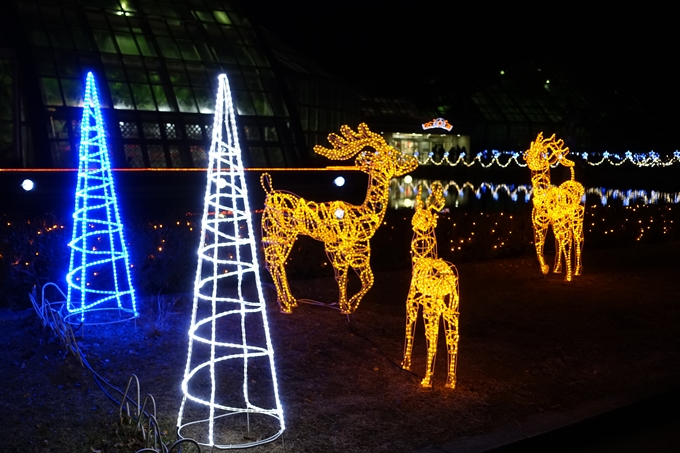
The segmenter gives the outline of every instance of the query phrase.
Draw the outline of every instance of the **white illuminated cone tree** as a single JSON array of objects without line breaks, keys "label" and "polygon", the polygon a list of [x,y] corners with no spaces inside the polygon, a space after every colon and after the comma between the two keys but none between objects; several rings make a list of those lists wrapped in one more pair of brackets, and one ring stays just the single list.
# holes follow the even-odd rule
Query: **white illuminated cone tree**
[{"label": "white illuminated cone tree", "polygon": [[134,289],[131,283],[129,262],[117,200],[105,136],[104,126],[94,76],[90,71],[87,75],[80,139],[78,175],[75,197],[74,221],[70,249],[70,261],[67,276],[68,293],[66,306],[68,313],[65,318],[72,323],[95,324],[125,320],[138,316]]},{"label": "white illuminated cone tree", "polygon": [[224,449],[249,447],[271,441],[279,437],[285,428],[278,392],[274,362],[260,277],[247,190],[231,95],[225,74],[219,76],[219,83],[207,174],[207,179],[189,338],[188,357],[182,385],[183,398],[178,417],[178,435],[183,438],[192,438],[203,445]]}]

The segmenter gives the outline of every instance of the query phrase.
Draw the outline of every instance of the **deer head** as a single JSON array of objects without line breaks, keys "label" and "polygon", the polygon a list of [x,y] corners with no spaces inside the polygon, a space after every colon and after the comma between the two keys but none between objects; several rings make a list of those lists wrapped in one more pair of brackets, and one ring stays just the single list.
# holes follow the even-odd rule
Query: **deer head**
[{"label": "deer head", "polygon": [[373,175],[378,173],[384,174],[387,179],[405,174],[413,170],[419,165],[414,157],[405,155],[388,144],[381,135],[370,131],[366,123],[360,123],[355,133],[350,127],[345,125],[341,127],[341,136],[334,133],[329,134],[328,140],[334,148],[330,149],[319,145],[314,146],[314,152],[334,160],[346,160],[357,155],[356,164],[364,173]]},{"label": "deer head", "polygon": [[[442,185],[437,181],[431,185],[431,192],[427,199],[425,207],[419,195],[416,201],[416,211],[412,219],[412,225],[415,230],[423,232],[436,227],[437,223],[438,215],[437,213],[443,209],[445,202]],[[422,186],[420,186],[418,193],[420,194],[422,190]]]},{"label": "deer head", "polygon": [[563,139],[555,140],[555,133],[550,138],[544,139],[541,131],[535,141],[531,142],[530,148],[524,154],[524,159],[531,170],[539,171],[548,169],[550,165],[553,165],[558,162],[567,167],[574,167],[574,162],[565,157],[569,152],[569,148],[564,146]]}]

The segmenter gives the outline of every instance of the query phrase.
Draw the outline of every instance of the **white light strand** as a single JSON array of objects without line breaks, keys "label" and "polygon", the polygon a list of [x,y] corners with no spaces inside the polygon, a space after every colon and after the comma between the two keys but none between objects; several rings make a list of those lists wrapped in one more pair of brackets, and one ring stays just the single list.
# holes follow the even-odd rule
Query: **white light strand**
[{"label": "white light strand", "polygon": [[[203,445],[224,449],[249,447],[269,442],[279,437],[285,429],[282,407],[279,398],[273,353],[262,289],[243,166],[237,132],[231,94],[226,74],[219,75],[219,83],[210,151],[195,283],[187,362],[182,383],[183,398],[178,416],[178,434],[182,437],[191,437]],[[248,430],[254,414],[264,414],[268,420],[275,420],[275,427],[268,426],[266,434],[257,433],[244,438],[238,428],[215,426],[217,422],[238,421],[232,416],[244,414]],[[255,394],[248,376],[249,365],[259,365],[258,382],[270,382],[256,387],[269,395]],[[256,400],[271,403],[272,408],[256,404]],[[252,442],[242,443],[248,437],[261,439]],[[235,384],[235,376],[242,379],[242,385]],[[263,376],[267,367],[271,376]],[[231,391],[222,392],[226,385]]]},{"label": "white light strand", "polygon": [[104,124],[100,108],[94,76],[90,71],[87,75],[81,131],[78,176],[75,197],[74,221],[70,249],[69,269],[66,278],[68,286],[66,319],[70,322],[78,314],[78,322],[90,324],[121,321],[138,316],[134,289],[131,282],[129,260],[114,185],[105,137]]},{"label": "white light strand", "polygon": [[[633,153],[628,151],[623,154],[604,152],[600,153],[592,152],[583,152],[575,155],[580,156],[584,163],[590,166],[598,166],[605,163],[615,166],[621,166],[627,162],[638,167],[668,167],[680,163],[680,151],[675,151],[672,156],[662,158],[659,153],[652,151],[645,153]],[[432,151],[421,161],[421,165],[450,166],[463,166],[470,167],[478,165],[484,168],[489,168],[495,165],[505,169],[512,163],[520,167],[526,167],[526,163],[518,161],[522,153],[510,151],[484,150],[478,153],[467,162],[465,153],[460,154],[456,159],[450,159],[449,152],[445,152],[440,160],[435,160]],[[554,168],[560,164],[555,164],[550,166]]]},{"label": "white light strand", "polygon": [[[597,197],[602,205],[606,205],[612,200],[620,200],[623,206],[639,203],[646,205],[655,204],[680,204],[680,192],[667,192],[652,190],[630,190],[608,189],[600,187],[593,187],[586,190],[586,196]],[[503,193],[514,202],[520,200],[529,203],[532,193],[532,186],[523,184],[519,185],[496,184],[483,182],[476,186],[469,181],[462,184],[452,181],[437,181],[442,184],[445,197],[453,193],[461,197],[465,197],[465,191],[469,190],[478,200],[485,194],[490,194],[495,201]],[[417,195],[417,189],[419,185],[431,192],[431,186],[435,181],[413,179],[408,183],[402,178],[393,180],[391,190],[404,193],[407,187],[411,189],[412,197],[405,200],[411,200],[411,206]]]}]

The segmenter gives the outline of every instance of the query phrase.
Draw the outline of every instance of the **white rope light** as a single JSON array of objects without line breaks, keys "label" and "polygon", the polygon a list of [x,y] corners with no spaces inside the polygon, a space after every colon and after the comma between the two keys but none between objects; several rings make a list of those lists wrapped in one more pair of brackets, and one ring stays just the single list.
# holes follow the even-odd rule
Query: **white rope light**
[{"label": "white rope light", "polygon": [[[209,160],[192,314],[189,336],[188,357],[182,384],[183,398],[177,420],[178,436],[191,437],[203,445],[221,449],[252,447],[277,439],[285,429],[283,414],[279,398],[273,354],[262,290],[248,198],[231,94],[226,75],[220,75]],[[256,368],[257,375],[248,374]]]},{"label": "white rope light", "polygon": [[106,143],[103,119],[101,113],[94,76],[90,71],[87,75],[82,122],[77,185],[75,195],[74,223],[70,248],[70,262],[66,279],[68,285],[66,321],[90,324],[121,321],[138,316],[134,289],[131,283],[129,262]]},{"label": "white rope light", "polygon": [[[628,151],[623,154],[604,152],[600,153],[592,152],[583,152],[577,155],[583,159],[585,164],[592,166],[598,166],[605,163],[615,166],[620,166],[627,162],[639,167],[668,167],[680,162],[680,151],[675,151],[672,156],[662,158],[659,153],[652,151],[645,153],[633,153]],[[484,168],[489,168],[495,165],[504,168],[508,167],[512,163],[520,167],[526,167],[526,163],[519,161],[523,153],[511,151],[485,150],[478,153],[467,162],[465,153],[460,154],[456,159],[449,159],[449,152],[445,152],[440,160],[435,161],[432,151],[421,163],[422,165],[449,166],[463,166],[470,167],[478,165]],[[556,164],[550,167],[555,168]]]},{"label": "white rope light", "polygon": [[[529,203],[533,190],[531,185],[522,184],[518,185],[496,184],[485,182],[475,185],[469,181],[462,184],[452,180],[447,182],[443,181],[433,181],[414,179],[407,183],[404,178],[393,180],[391,190],[405,193],[407,187],[411,188],[412,197],[410,205],[416,198],[416,188],[421,185],[431,191],[435,182],[442,184],[444,196],[454,193],[461,197],[465,196],[465,191],[469,190],[478,200],[487,192],[497,201],[500,194],[504,194],[514,202],[520,200]],[[623,206],[639,203],[646,205],[655,204],[680,204],[680,192],[667,192],[651,190],[632,190],[608,189],[600,187],[586,188],[586,197],[590,196],[599,198],[602,205],[606,205],[612,200],[620,200]]]}]

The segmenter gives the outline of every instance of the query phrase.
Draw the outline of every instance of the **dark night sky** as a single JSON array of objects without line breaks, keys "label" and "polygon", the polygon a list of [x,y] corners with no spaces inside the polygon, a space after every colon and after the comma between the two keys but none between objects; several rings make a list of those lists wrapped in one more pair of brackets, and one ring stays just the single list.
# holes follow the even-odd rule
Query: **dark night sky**
[{"label": "dark night sky", "polygon": [[413,93],[426,86],[426,81],[443,76],[450,83],[465,83],[507,67],[518,61],[558,64],[586,77],[595,74],[616,90],[635,97],[651,109],[662,110],[668,115],[679,117],[676,106],[680,100],[676,68],[680,39],[677,34],[678,25],[671,10],[655,10],[649,7],[605,9],[598,8],[580,9],[565,5],[538,10],[507,3],[501,6],[477,3],[473,6],[449,1],[410,2],[406,3],[349,0],[341,2],[320,2],[306,5],[299,1],[250,3],[251,16],[266,28],[334,73],[362,88],[388,94]]}]

